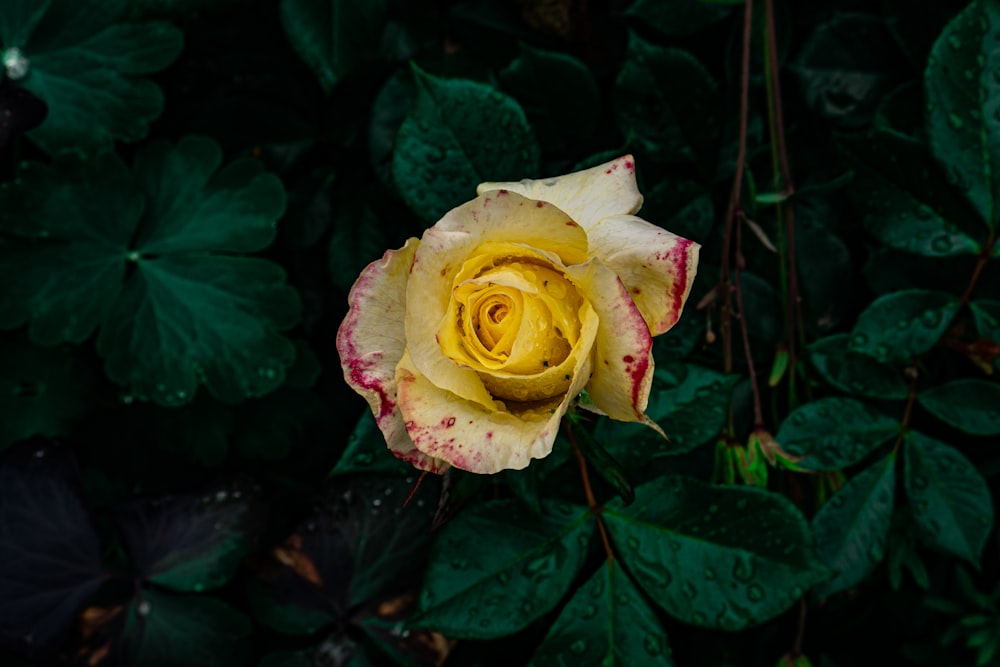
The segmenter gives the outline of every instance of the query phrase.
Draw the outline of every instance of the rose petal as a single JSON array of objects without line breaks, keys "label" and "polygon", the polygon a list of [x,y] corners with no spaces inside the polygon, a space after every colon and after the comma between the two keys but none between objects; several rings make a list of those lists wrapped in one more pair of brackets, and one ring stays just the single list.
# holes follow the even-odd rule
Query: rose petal
[{"label": "rose petal", "polygon": [[501,190],[477,198],[452,210],[434,226],[426,231],[414,258],[406,290],[407,309],[405,331],[408,351],[416,368],[435,386],[494,411],[498,406],[475,371],[461,367],[445,355],[436,339],[452,298],[453,283],[464,262],[474,255],[477,247],[486,242],[512,242],[552,252],[567,264],[587,261],[587,234],[562,211],[543,202],[531,201],[517,194]]},{"label": "rose petal", "polygon": [[586,389],[596,407],[612,419],[649,423],[644,413],[646,408],[653,377],[652,338],[642,315],[632,300],[626,288],[613,271],[598,260],[593,260],[585,264],[567,268],[567,273],[580,287],[597,313],[600,323],[594,347],[595,356],[592,375]]},{"label": "rose petal", "polygon": [[522,405],[513,413],[505,409],[491,410],[471,401],[466,400],[436,386],[420,373],[409,356],[405,354],[397,369],[398,399],[407,431],[418,449],[428,456],[443,460],[458,468],[480,474],[492,474],[507,469],[524,469],[532,459],[545,457],[550,453],[562,418],[571,402],[587,382],[591,367],[590,354],[579,354],[572,384],[563,398],[526,407]]},{"label": "rose petal", "polygon": [[627,155],[593,168],[557,177],[536,180],[526,179],[519,182],[489,182],[480,184],[476,190],[480,195],[497,190],[505,190],[518,193],[532,199],[551,203],[568,214],[589,232],[591,227],[607,217],[617,215],[629,215],[639,210],[643,200],[635,181],[635,164],[632,155]]},{"label": "rose petal", "polygon": [[678,320],[695,278],[700,246],[692,241],[680,237],[635,216],[614,216],[605,219],[588,229],[591,252],[620,277],[632,296],[653,335],[659,335],[670,329]]},{"label": "rose petal", "polygon": [[395,380],[395,368],[405,351],[404,327],[406,286],[409,273],[419,241],[411,237],[401,249],[387,251],[382,259],[371,263],[363,271],[352,288],[348,298],[351,307],[337,334],[337,347],[346,381],[368,402],[390,449],[398,457],[424,470],[440,473],[447,469],[447,463],[419,452],[407,434],[397,404],[397,388]]}]

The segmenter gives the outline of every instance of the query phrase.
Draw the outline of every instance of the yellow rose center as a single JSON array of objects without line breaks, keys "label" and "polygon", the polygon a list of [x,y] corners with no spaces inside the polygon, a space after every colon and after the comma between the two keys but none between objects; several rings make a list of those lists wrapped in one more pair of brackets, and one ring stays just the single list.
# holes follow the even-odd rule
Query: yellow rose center
[{"label": "yellow rose center", "polygon": [[499,400],[536,401],[556,397],[568,389],[572,376],[571,352],[579,339],[582,309],[589,306],[576,287],[548,257],[528,248],[509,243],[485,243],[466,261],[454,279],[448,314],[438,333],[438,342],[445,354],[458,364],[476,370],[489,391]]}]

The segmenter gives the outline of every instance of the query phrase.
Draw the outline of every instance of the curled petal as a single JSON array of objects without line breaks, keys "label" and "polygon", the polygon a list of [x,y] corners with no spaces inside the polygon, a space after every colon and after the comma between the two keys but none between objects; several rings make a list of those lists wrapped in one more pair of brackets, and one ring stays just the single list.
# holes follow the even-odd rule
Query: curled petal
[{"label": "curled petal", "polygon": [[629,215],[639,210],[643,200],[636,183],[634,159],[630,154],[593,168],[557,177],[533,180],[527,179],[517,182],[489,182],[480,184],[476,191],[481,195],[492,191],[505,190],[518,193],[528,198],[551,203],[568,214],[589,232],[592,227],[605,218],[617,215]]},{"label": "curled petal", "polygon": [[395,380],[395,368],[405,351],[404,325],[406,308],[405,299],[407,279],[419,241],[411,237],[402,249],[387,251],[382,259],[368,265],[352,287],[349,297],[350,309],[337,334],[337,346],[345,379],[369,404],[390,449],[398,457],[424,470],[440,473],[448,467],[446,463],[419,452],[407,434],[397,404],[397,388]]},{"label": "curled petal", "polygon": [[425,233],[415,255],[406,290],[407,311],[405,321],[405,338],[412,362],[421,375],[440,388],[492,411],[500,408],[475,371],[457,364],[441,350],[437,337],[452,300],[455,278],[481,245],[493,242],[515,243],[550,252],[559,260],[568,264],[586,261],[588,250],[586,234],[565,212],[543,202],[535,202],[503,189],[479,197],[454,209]]},{"label": "curled petal", "polygon": [[591,252],[619,276],[632,296],[653,335],[659,335],[670,329],[678,320],[695,278],[700,246],[695,242],[685,239],[634,216],[613,216],[603,220],[588,230]]},{"label": "curled petal", "polygon": [[650,423],[644,413],[647,405],[653,376],[652,339],[646,323],[625,287],[613,271],[597,259],[586,264],[567,268],[567,273],[580,287],[597,313],[600,322],[597,334],[592,374],[586,389],[595,406],[603,413],[617,420]]}]

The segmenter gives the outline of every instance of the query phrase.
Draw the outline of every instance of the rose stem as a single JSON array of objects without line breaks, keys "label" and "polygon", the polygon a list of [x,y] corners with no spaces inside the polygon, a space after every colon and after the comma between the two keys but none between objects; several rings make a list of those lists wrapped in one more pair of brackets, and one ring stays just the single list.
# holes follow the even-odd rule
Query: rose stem
[{"label": "rose stem", "polygon": [[968,304],[971,298],[971,295],[986,264],[989,258],[996,240],[996,228],[991,230],[987,240],[981,250],[975,267],[972,275],[960,299],[960,304],[964,306]]},{"label": "rose stem", "polygon": [[741,251],[742,245],[742,220],[744,216],[740,214],[740,222],[736,227],[737,259],[734,272],[734,284],[744,351],[747,363],[753,398],[755,421],[754,428],[764,428],[764,422],[762,404],[755,367],[752,356],[746,314],[744,309],[743,296],[741,286],[741,274],[743,263],[743,259]]},{"label": "rose stem", "polygon": [[601,515],[602,507],[597,504],[590,481],[586,460],[579,446],[571,425],[567,423],[564,428],[577,460],[584,489],[589,508],[596,520],[609,564],[614,562],[614,554]]},{"label": "rose stem", "polygon": [[[774,186],[785,196],[776,207],[777,227],[777,239],[780,257],[780,276],[785,314],[786,336],[789,359],[789,397],[790,409],[797,407],[796,388],[795,382],[797,370],[796,337],[800,338],[804,347],[805,335],[798,282],[797,271],[793,196],[795,191],[790,169],[784,127],[774,10],[774,0],[765,0],[766,33],[765,44],[765,79],[767,94],[769,127],[771,139],[772,169]],[[805,391],[809,394],[809,385],[804,383]]]},{"label": "rose stem", "polygon": [[723,306],[721,310],[721,328],[724,350],[724,369],[727,374],[732,373],[732,348],[730,270],[731,240],[736,211],[741,197],[743,173],[745,169],[748,121],[750,49],[752,34],[752,0],[746,0],[744,7],[744,19],[741,82],[738,154],[731,193],[726,213],[721,266],[720,284],[723,300]]}]

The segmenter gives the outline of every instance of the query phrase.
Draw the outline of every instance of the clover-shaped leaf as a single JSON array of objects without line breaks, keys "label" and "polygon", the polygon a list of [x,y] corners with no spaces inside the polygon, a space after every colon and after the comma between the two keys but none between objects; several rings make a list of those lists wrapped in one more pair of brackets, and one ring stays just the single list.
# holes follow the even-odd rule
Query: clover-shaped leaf
[{"label": "clover-shaped leaf", "polygon": [[49,153],[71,146],[89,153],[109,146],[116,140],[135,141],[146,136],[149,124],[162,112],[163,94],[155,83],[139,76],[163,70],[179,55],[183,44],[182,33],[167,22],[121,23],[129,9],[127,0],[3,0],[0,4],[0,65],[6,76],[44,101],[49,109],[46,120],[27,136]]},{"label": "clover-shaped leaf", "polygon": [[297,323],[300,305],[296,291],[286,284],[283,269],[271,262],[236,254],[263,249],[274,239],[276,219],[283,213],[285,198],[281,182],[252,159],[240,159],[219,170],[223,155],[214,141],[191,137],[173,146],[159,140],[139,151],[132,172],[111,153],[89,160],[62,157],[51,166],[27,164],[16,181],[0,189],[0,205],[7,213],[4,230],[13,238],[0,239],[0,281],[15,288],[0,307],[0,329],[30,323],[29,334],[35,343],[83,342],[100,326],[97,347],[110,379],[129,386],[134,394],[169,406],[189,402],[200,383],[223,401],[234,402],[278,388],[295,357],[295,346],[278,332]]}]

